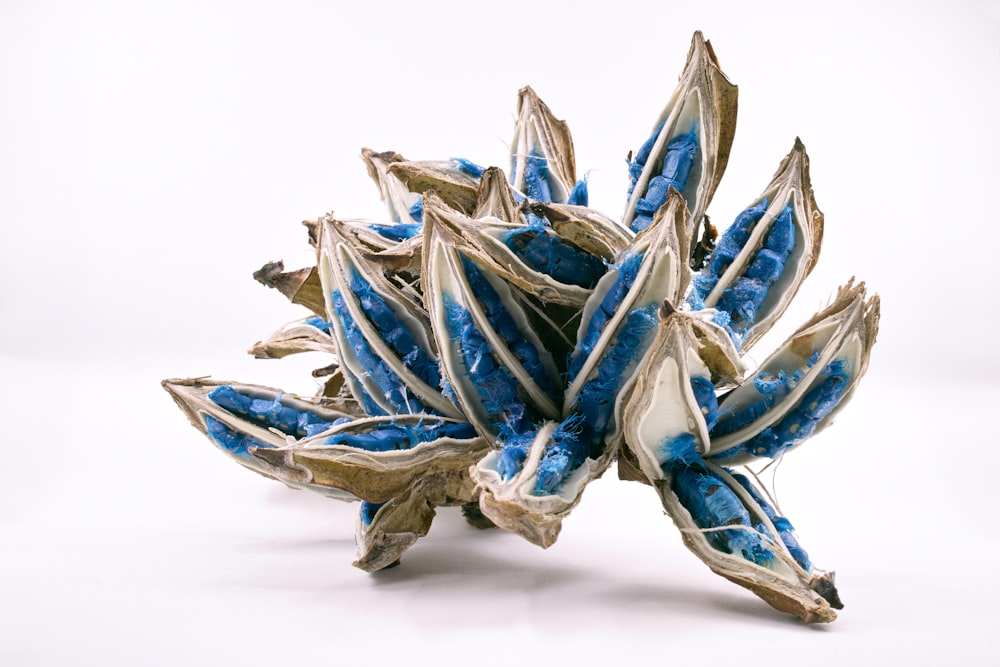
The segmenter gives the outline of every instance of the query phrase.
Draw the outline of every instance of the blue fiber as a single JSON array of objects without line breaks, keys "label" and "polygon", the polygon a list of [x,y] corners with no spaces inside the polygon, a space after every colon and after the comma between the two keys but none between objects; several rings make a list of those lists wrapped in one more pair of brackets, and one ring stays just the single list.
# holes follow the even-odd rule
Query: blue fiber
[{"label": "blue fiber", "polygon": [[413,335],[388,304],[384,298],[374,290],[370,284],[355,272],[351,279],[351,290],[357,297],[366,317],[375,327],[380,336],[399,358],[405,366],[424,382],[433,387],[439,386],[441,378],[438,362],[422,347],[418,345]]},{"label": "blue fiber", "polygon": [[637,181],[643,170],[658,136],[664,127],[665,121],[662,121],[657,127],[646,141],[642,145],[635,155],[633,160],[628,162],[628,167],[630,179],[630,184],[627,195],[631,196]]},{"label": "blue fiber", "polygon": [[361,432],[355,431],[339,433],[329,437],[324,441],[324,445],[337,445],[348,446],[373,452],[408,450],[420,444],[443,438],[462,439],[469,439],[477,436],[475,429],[469,423],[459,423],[434,421],[429,423],[422,422],[416,425],[405,425],[393,423],[378,425],[370,430]]},{"label": "blue fiber", "polygon": [[640,214],[635,216],[630,224],[630,228],[637,233],[646,229],[652,222],[652,215],[644,215]]},{"label": "blue fiber", "polygon": [[461,158],[451,158],[451,160],[459,171],[476,179],[480,179],[485,171],[485,168],[474,163],[467,159]]},{"label": "blue fiber", "polygon": [[673,187],[682,192],[686,185],[698,148],[698,138],[694,123],[689,133],[676,136],[670,140],[667,146],[667,152],[663,160],[661,173]]},{"label": "blue fiber", "polygon": [[249,458],[250,454],[248,450],[250,447],[267,448],[274,448],[271,444],[254,438],[231,429],[223,423],[209,415],[204,415],[207,433],[212,440],[221,447],[241,458]]},{"label": "blue fiber", "polygon": [[582,416],[578,414],[571,414],[568,418],[558,425],[552,434],[539,463],[533,495],[546,495],[552,493],[572,471],[578,469],[591,453],[587,440],[588,432]]},{"label": "blue fiber", "polygon": [[[674,137],[668,142],[660,173],[650,179],[642,196],[635,203],[636,216],[630,224],[632,230],[638,232],[647,227],[656,211],[665,204],[670,186],[682,193],[684,189],[698,149],[698,137],[693,124],[691,131]],[[656,136],[655,134],[640,150],[635,162],[630,165],[630,173],[633,182],[628,193],[631,196],[643,167],[638,165],[645,165]]]},{"label": "blue fiber", "polygon": [[718,419],[719,415],[718,401],[713,383],[707,378],[699,376],[695,376],[690,379],[690,384],[697,403],[705,420],[707,428],[710,429],[714,426]]},{"label": "blue fiber", "polygon": [[402,223],[392,225],[372,224],[368,227],[380,235],[394,241],[400,241],[411,238],[421,233],[422,229],[422,224],[416,223]]},{"label": "blue fiber", "polygon": [[[417,223],[422,223],[422,217],[424,208],[422,195],[418,195],[416,199],[408,210],[408,213],[413,220]],[[420,230],[420,226],[415,229],[418,233]]]},{"label": "blue fiber", "polygon": [[643,254],[629,253],[622,260],[616,268],[618,272],[617,279],[603,297],[599,306],[594,310],[582,336],[578,340],[574,350],[570,357],[568,367],[568,377],[569,383],[573,381],[582,368],[587,358],[593,350],[606,324],[614,315],[619,305],[633,285],[643,258]]},{"label": "blue fiber", "polygon": [[583,384],[573,407],[574,412],[581,416],[581,439],[589,449],[588,455],[595,459],[603,449],[603,438],[612,421],[616,398],[623,384],[630,376],[651,342],[658,325],[657,312],[659,306],[654,304],[629,312],[598,365],[596,375]]},{"label": "blue fiber", "polygon": [[[335,314],[341,321],[345,337],[359,364],[383,392],[386,399],[397,412],[408,413],[423,412],[427,410],[419,399],[409,394],[405,384],[386,362],[375,354],[348,309],[340,291],[336,290],[330,294]],[[363,309],[365,299],[371,299],[369,303],[374,304],[370,289],[368,295],[360,295]],[[387,324],[387,315],[380,311],[377,316],[379,322]],[[378,322],[372,322],[378,328]]]},{"label": "blue fiber", "polygon": [[569,196],[569,197],[566,203],[570,205],[588,206],[589,202],[589,197],[587,180],[586,178],[577,182]]},{"label": "blue fiber", "polygon": [[549,177],[547,159],[541,152],[537,143],[526,157],[523,186],[523,190],[528,199],[546,203],[552,201],[551,188],[549,181]]},{"label": "blue fiber", "polygon": [[[832,412],[842,399],[850,380],[842,361],[838,361],[827,366],[821,372],[822,380],[805,394],[795,406],[778,421],[745,442],[719,456],[717,460],[729,460],[741,453],[749,453],[755,456],[775,458],[785,451],[801,443],[813,434],[820,421]],[[735,419],[737,423],[748,417],[750,412],[754,412],[753,418],[745,422],[750,423],[773,405],[776,398],[787,394],[795,384],[789,383],[787,387],[765,398],[766,408],[758,404],[749,407],[747,412]]]},{"label": "blue fiber", "polygon": [[362,501],[360,507],[360,517],[364,526],[370,526],[376,514],[386,503],[373,503],[366,501]]},{"label": "blue fiber", "polygon": [[747,477],[741,474],[735,474],[731,475],[742,485],[771,521],[778,533],[780,538],[785,545],[795,561],[807,572],[811,572],[811,563],[807,552],[801,547],[794,533],[794,528],[788,519],[778,514],[776,509],[760,494]]},{"label": "blue fiber", "polygon": [[468,310],[452,299],[450,295],[443,294],[447,330],[452,338],[460,342],[459,349],[467,375],[475,390],[490,421],[498,430],[502,428],[515,433],[525,432],[533,426],[533,420],[519,394],[519,383],[506,368],[496,363],[491,346],[475,325]]},{"label": "blue fiber", "polygon": [[[788,259],[795,246],[796,238],[792,207],[788,204],[775,220],[768,232],[762,248],[758,250],[745,275],[738,278],[725,289],[716,306],[719,310],[730,314],[731,319],[728,329],[734,341],[739,345],[756,318],[758,309],[764,303],[772,286],[782,275]],[[714,257],[710,267],[715,271],[716,259],[724,259],[725,254],[720,254],[718,258]]]},{"label": "blue fiber", "polygon": [[482,307],[489,323],[542,391],[551,396],[555,396],[559,389],[542,362],[540,353],[522,333],[510,312],[508,311],[499,295],[475,264],[463,256],[462,265],[471,290]]},{"label": "blue fiber", "polygon": [[661,466],[664,470],[679,466],[687,467],[699,464],[701,459],[698,453],[695,438],[691,433],[685,433],[678,436],[666,439],[659,447],[659,459]]},{"label": "blue fiber", "polygon": [[725,271],[749,240],[753,228],[766,212],[768,202],[766,198],[757,204],[749,207],[740,213],[734,221],[721,236],[715,248],[712,252],[710,259],[701,273],[693,278],[692,283],[693,290],[700,302],[704,300],[715,286]]},{"label": "blue fiber", "polygon": [[502,242],[517,256],[533,269],[563,283],[576,285],[590,289],[594,287],[607,268],[603,259],[580,250],[560,239],[542,219],[528,212],[529,226],[508,232],[502,238]]},{"label": "blue fiber", "polygon": [[508,481],[521,471],[528,455],[535,436],[535,431],[530,431],[523,433],[505,433],[497,440],[501,448],[497,463],[497,470],[504,481]]},{"label": "blue fiber", "polygon": [[318,316],[307,318],[309,319],[305,320],[305,324],[321,330],[328,333],[331,327],[331,323]]},{"label": "blue fiber", "polygon": [[219,385],[207,397],[218,406],[263,428],[274,428],[289,436],[304,438],[314,434],[316,429],[324,430],[330,427],[330,423],[310,412],[285,405],[280,396],[274,399],[265,399],[242,393],[228,385]]},{"label": "blue fiber", "polygon": [[[673,470],[673,490],[699,527],[709,529],[730,526],[752,527],[749,514],[734,492],[712,473],[689,467],[678,467]],[[708,532],[704,535],[711,546],[721,551],[741,556],[748,561],[764,566],[775,558],[773,551],[766,547],[760,534],[742,528],[738,530],[724,530]]]}]

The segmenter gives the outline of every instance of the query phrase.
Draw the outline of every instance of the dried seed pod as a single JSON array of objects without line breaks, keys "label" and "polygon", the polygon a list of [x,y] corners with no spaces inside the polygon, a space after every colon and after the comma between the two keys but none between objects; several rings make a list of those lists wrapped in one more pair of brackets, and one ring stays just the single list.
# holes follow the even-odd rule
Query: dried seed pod
[{"label": "dried seed pod", "polygon": [[389,168],[391,164],[407,162],[403,156],[393,151],[378,153],[368,148],[362,148],[361,156],[366,165],[369,175],[378,187],[382,201],[386,204],[390,219],[394,223],[398,233],[405,234],[404,227],[400,229],[400,225],[409,225],[411,229],[419,229],[421,204],[419,194],[410,191],[398,175],[389,173]]},{"label": "dried seed pod", "polygon": [[[517,210],[512,220],[506,221],[494,217],[474,219],[447,207],[435,207],[433,213],[438,233],[446,243],[487,271],[548,303],[555,303],[579,308],[583,305],[597,281],[606,269],[603,257],[589,252],[564,239],[544,220],[529,210]],[[485,172],[484,183],[489,190],[481,191],[480,199],[503,201],[508,198],[504,191],[508,187],[502,179],[502,172],[492,167]],[[603,253],[610,254],[613,250],[604,246]],[[593,248],[595,241],[591,240],[589,244]]]},{"label": "dried seed pod", "polygon": [[422,194],[432,191],[449,206],[471,215],[477,207],[479,180],[484,169],[466,160],[453,159],[445,161],[404,161],[390,164],[387,170],[388,174],[397,178],[413,193]]},{"label": "dried seed pod", "polygon": [[338,358],[357,400],[371,407],[370,414],[389,414],[431,412],[458,418],[461,412],[441,394],[437,355],[432,342],[427,313],[360,257],[336,224],[327,220],[321,228],[319,272],[325,293],[329,295],[328,307]]},{"label": "dried seed pod", "polygon": [[363,417],[339,420],[315,436],[271,449],[256,451],[256,457],[275,467],[299,471],[303,479],[314,486],[341,490],[367,502],[379,504],[405,495],[421,481],[440,478],[446,481],[452,504],[469,502],[473,497],[468,468],[488,451],[488,445],[467,422],[433,415],[408,415],[391,417]]},{"label": "dried seed pod", "polygon": [[726,167],[735,129],[737,101],[737,87],[730,83],[720,69],[713,50],[700,32],[694,32],[686,64],[677,87],[656,124],[652,135],[633,157],[629,156],[632,184],[622,223],[636,232],[644,229],[664,202],[670,187],[676,188],[684,197],[690,212],[686,236],[690,248],[694,247],[698,237],[698,228]]},{"label": "dried seed pod", "polygon": [[480,509],[495,525],[517,532],[534,543],[547,547],[555,541],[563,519],[579,501],[586,485],[605,471],[616,454],[622,425],[620,397],[627,395],[640,361],[655,336],[656,311],[664,300],[680,298],[688,266],[676,230],[683,229],[687,216],[683,201],[675,191],[652,225],[637,238],[634,250],[626,254],[602,279],[585,305],[576,349],[569,364],[569,384],[560,417],[507,433],[498,441],[499,449],[486,456],[471,472],[480,490]]},{"label": "dried seed pod", "polygon": [[514,137],[511,143],[511,185],[531,200],[543,202],[586,204],[586,182],[577,184],[575,158],[572,139],[566,122],[556,119],[547,106],[530,87],[526,86],[519,91]]},{"label": "dried seed pod", "polygon": [[871,349],[877,336],[880,303],[877,296],[866,301],[864,283],[853,284],[853,279],[840,289],[831,304],[804,324],[762,364],[757,374],[720,399],[718,421],[711,430],[711,446],[705,456],[727,465],[741,465],[761,458],[772,459],[785,453],[831,423],[835,415],[847,403],[868,366]]},{"label": "dried seed pod", "polygon": [[771,182],[750,207],[743,211],[723,234],[702,272],[694,278],[689,298],[697,307],[716,308],[719,312],[718,320],[729,329],[735,342],[748,350],[784,312],[818,259],[823,231],[823,215],[816,205],[809,173],[809,161],[802,142],[796,139],[793,149],[783,160]]},{"label": "dried seed pod", "polygon": [[289,272],[284,272],[284,265],[282,261],[268,262],[252,275],[256,280],[267,287],[277,289],[293,303],[304,306],[320,317],[325,317],[325,306],[319,279],[315,267],[305,268]]},{"label": "dried seed pod", "polygon": [[257,342],[247,351],[257,359],[278,359],[294,354],[305,352],[321,352],[336,355],[336,348],[329,332],[331,326],[329,322],[317,316],[291,322],[272,334],[265,340]]},{"label": "dried seed pod", "polygon": [[713,382],[714,373],[706,362],[713,359],[695,333],[696,320],[682,313],[668,312],[650,354],[645,359],[626,409],[625,441],[633,475],[657,489],[666,510],[681,531],[685,544],[716,573],[748,588],[779,609],[799,616],[806,621],[832,621],[836,616],[831,608],[840,606],[832,575],[814,570],[805,551],[801,548],[787,519],[781,517],[749,479],[732,473],[705,459],[712,447],[711,429],[718,422],[720,411]]},{"label": "dried seed pod", "polygon": [[424,284],[425,299],[447,382],[468,418],[482,434],[494,437],[503,429],[518,431],[538,417],[558,418],[561,383],[557,368],[538,336],[532,329],[522,307],[513,297],[511,286],[487,270],[481,269],[455,247],[446,233],[447,219],[454,214],[434,193],[425,196],[425,220],[422,280]]},{"label": "dried seed pod", "polygon": [[213,442],[218,448],[243,466],[293,487],[311,490],[342,500],[354,500],[355,496],[343,489],[313,483],[310,477],[297,469],[275,464],[258,456],[259,452],[276,451],[293,441],[310,437],[325,430],[338,420],[354,418],[353,414],[330,407],[335,403],[328,401],[312,401],[262,386],[195,378],[164,380],[162,384],[193,425]]}]

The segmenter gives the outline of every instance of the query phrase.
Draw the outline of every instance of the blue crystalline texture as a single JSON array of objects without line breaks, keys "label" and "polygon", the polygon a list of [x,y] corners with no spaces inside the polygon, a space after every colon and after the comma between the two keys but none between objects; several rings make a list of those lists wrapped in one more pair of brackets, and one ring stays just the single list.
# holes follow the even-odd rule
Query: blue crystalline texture
[{"label": "blue crystalline texture", "polygon": [[[794,533],[794,528],[788,519],[778,514],[776,509],[760,494],[747,477],[740,474],[733,474],[734,478],[743,486],[763,511],[778,532],[780,538],[785,545],[795,561],[807,572],[811,572],[811,564],[808,554],[800,545]],[[766,533],[766,527],[762,523],[758,525],[758,531]]]},{"label": "blue crystalline texture", "polygon": [[587,358],[593,350],[605,325],[614,315],[619,305],[631,288],[637,275],[643,256],[639,254],[630,254],[625,257],[617,268],[618,274],[616,281],[604,296],[600,304],[594,311],[570,358],[568,366],[568,377],[569,383],[573,381],[582,368]]},{"label": "blue crystalline texture", "polygon": [[471,290],[482,307],[490,324],[542,391],[554,397],[558,390],[541,360],[540,353],[522,333],[510,312],[506,308],[496,291],[473,262],[463,256],[462,265]]},{"label": "blue crystalline texture", "polygon": [[433,387],[439,387],[441,378],[437,361],[431,357],[425,349],[418,345],[412,334],[387,303],[383,297],[373,290],[370,284],[355,272],[351,279],[351,290],[356,296],[367,318],[377,330],[380,336],[400,359],[405,366],[424,382]]},{"label": "blue crystalline texture", "polygon": [[506,368],[497,364],[490,344],[476,327],[468,310],[451,298],[449,294],[444,294],[445,318],[449,334],[457,341],[466,373],[491,421],[497,429],[510,433],[523,433],[533,428],[533,421],[519,395],[519,384]]},{"label": "blue crystalline texture", "polygon": [[702,303],[718,282],[725,271],[748,242],[753,228],[763,216],[769,203],[766,198],[759,203],[746,209],[738,215],[731,226],[727,228],[720,238],[716,247],[712,252],[711,259],[703,271],[694,277],[692,281],[692,292]]},{"label": "blue crystalline texture", "polygon": [[821,372],[822,380],[805,394],[798,404],[776,423],[764,430],[739,447],[757,456],[776,457],[785,451],[799,444],[812,435],[821,420],[831,413],[841,401],[849,383],[849,378],[842,361],[837,361],[824,368]]},{"label": "blue crystalline texture", "polygon": [[525,165],[523,190],[528,199],[547,203],[552,201],[551,189],[549,178],[547,159],[541,152],[537,143],[526,158]]},{"label": "blue crystalline texture", "polygon": [[765,301],[773,284],[782,276],[787,261],[795,247],[796,235],[792,208],[789,204],[775,220],[765,239],[763,247],[759,250],[744,275],[738,278],[726,288],[716,305],[719,311],[730,314],[729,330],[735,342],[739,344],[756,319],[758,309]]},{"label": "blue crystalline texture", "polygon": [[309,437],[330,428],[331,423],[306,410],[301,410],[285,405],[280,396],[274,399],[259,398],[243,393],[228,385],[219,385],[207,397],[218,406],[261,427],[277,429],[286,435],[301,438]]},{"label": "blue crystalline texture", "polygon": [[527,227],[507,232],[501,240],[511,251],[533,269],[562,283],[575,285],[592,289],[606,270],[606,265],[602,259],[578,249],[561,240],[546,223],[543,219],[529,212],[527,218],[529,223]]},{"label": "blue crystalline texture", "polygon": [[376,514],[386,503],[373,503],[366,501],[362,501],[360,507],[360,514],[361,520],[364,526],[370,526]]},{"label": "blue crystalline texture", "polygon": [[323,443],[327,445],[345,445],[373,452],[408,450],[420,444],[433,441],[441,438],[468,439],[476,437],[475,429],[469,423],[434,422],[415,425],[383,424],[365,432],[342,432],[329,437]]},{"label": "blue crystalline texture", "polygon": [[249,457],[249,447],[273,448],[271,444],[240,433],[231,429],[221,422],[209,415],[205,415],[206,430],[209,436],[216,444],[237,456],[244,458]]},{"label": "blue crystalline texture", "polygon": [[713,530],[704,534],[710,545],[721,551],[741,556],[748,561],[765,566],[775,558],[773,551],[767,547],[761,535],[753,530],[746,530],[753,527],[748,512],[734,492],[712,473],[690,467],[679,467],[673,470],[673,490],[699,527],[705,529],[723,528],[727,526],[738,526],[742,528],[731,530]]},{"label": "blue crystalline texture", "polygon": [[[655,213],[665,203],[670,186],[682,193],[685,187],[698,150],[698,139],[695,126],[693,124],[690,132],[673,137],[668,143],[660,172],[649,180],[646,191],[635,203],[635,216],[630,225],[632,230],[638,232],[649,226]],[[630,197],[647,161],[656,138],[663,124],[640,149],[634,162],[630,163],[631,185],[629,191]]]},{"label": "blue crystalline texture", "polygon": [[[395,372],[390,368],[386,362],[374,353],[347,307],[342,294],[337,290],[331,293],[331,299],[335,313],[341,322],[345,337],[360,365],[383,392],[386,400],[400,413],[414,413],[426,411],[425,407],[416,397],[409,395],[406,386]],[[378,320],[387,325],[387,315],[379,312],[377,321],[372,324],[379,328]],[[365,401],[366,412],[370,408]]]}]

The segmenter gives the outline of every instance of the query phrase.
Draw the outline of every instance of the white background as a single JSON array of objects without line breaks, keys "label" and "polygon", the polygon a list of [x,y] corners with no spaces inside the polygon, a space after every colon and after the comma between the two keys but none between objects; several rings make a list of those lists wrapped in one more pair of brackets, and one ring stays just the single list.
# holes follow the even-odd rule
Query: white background
[{"label": "white background", "polygon": [[[360,659],[456,664],[598,660],[759,664],[997,664],[997,529],[994,416],[1000,393],[996,336],[1000,95],[1000,6],[995,2],[828,3],[824,9],[761,2],[539,3],[411,3],[21,2],[0,5],[0,400],[5,418],[0,458],[0,664],[294,664],[310,658],[341,665]],[[309,370],[327,360],[253,361],[242,350],[303,313],[249,277],[265,261],[283,258],[291,269],[313,262],[300,221],[334,210],[341,216],[379,218],[384,214],[358,155],[362,145],[424,159],[458,156],[506,167],[517,88],[529,83],[573,131],[580,171],[590,170],[591,203],[615,216],[624,207],[625,155],[645,139],[677,79],[694,29],[702,29],[740,93],[739,124],[730,165],[709,213],[721,225],[757,196],[798,134],[810,152],[816,197],[827,218],[823,256],[783,331],[814,312],[844,279],[855,273],[883,297],[882,329],[864,385],[834,427],[784,461],[777,478],[780,499],[817,565],[836,570],[846,608],[833,626],[806,627],[712,574],[685,550],[650,490],[606,475],[589,489],[554,547],[544,552],[511,535],[474,531],[449,509],[396,569],[372,576],[351,568],[354,508],[286,489],[231,464],[193,430],[158,385],[161,378],[212,375],[312,393]]]}]

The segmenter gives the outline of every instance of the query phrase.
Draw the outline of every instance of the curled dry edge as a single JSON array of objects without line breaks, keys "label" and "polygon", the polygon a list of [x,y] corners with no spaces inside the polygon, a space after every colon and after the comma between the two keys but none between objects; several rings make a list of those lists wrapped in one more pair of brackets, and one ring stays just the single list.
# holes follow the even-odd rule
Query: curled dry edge
[{"label": "curled dry edge", "polygon": [[386,223],[325,217],[306,224],[317,265],[286,273],[280,262],[266,264],[254,277],[304,307],[303,316],[252,347],[253,355],[270,359],[307,351],[326,354],[318,395],[303,398],[262,386],[202,379],[166,380],[163,384],[196,428],[226,455],[266,477],[342,500],[359,501],[356,566],[372,572],[398,563],[403,552],[427,532],[438,506],[461,505],[473,525],[501,527],[543,547],[551,545],[588,484],[617,460],[620,477],[651,485],[688,548],[714,571],[807,622],[832,622],[841,606],[832,572],[816,568],[771,494],[749,466],[769,464],[833,422],[865,373],[878,328],[879,300],[853,279],[757,368],[748,368],[745,355],[784,312],[817,261],[825,222],[814,198],[805,148],[797,138],[772,179],[719,237],[705,214],[727,164],[736,122],[737,90],[722,73],[710,44],[696,32],[679,83],[640,149],[627,156],[631,185],[620,221],[588,208],[587,182],[577,178],[571,133],[529,87],[520,91],[509,173],[462,159],[410,162],[397,153],[363,149],[362,156],[390,214]]}]

